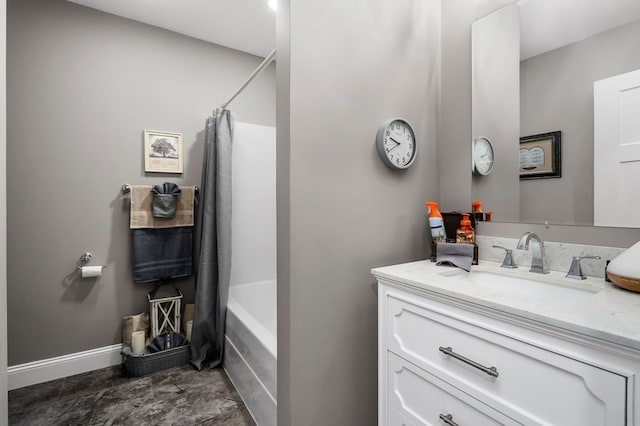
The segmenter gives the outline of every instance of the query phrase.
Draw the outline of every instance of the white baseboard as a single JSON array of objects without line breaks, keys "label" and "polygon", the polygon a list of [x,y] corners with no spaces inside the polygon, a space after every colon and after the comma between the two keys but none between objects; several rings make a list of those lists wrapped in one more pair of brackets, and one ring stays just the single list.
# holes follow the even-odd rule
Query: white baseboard
[{"label": "white baseboard", "polygon": [[27,386],[74,375],[90,371],[104,368],[120,364],[122,360],[120,353],[122,347],[121,343],[109,346],[32,362],[8,367],[7,371],[8,381],[8,389],[11,390]]}]

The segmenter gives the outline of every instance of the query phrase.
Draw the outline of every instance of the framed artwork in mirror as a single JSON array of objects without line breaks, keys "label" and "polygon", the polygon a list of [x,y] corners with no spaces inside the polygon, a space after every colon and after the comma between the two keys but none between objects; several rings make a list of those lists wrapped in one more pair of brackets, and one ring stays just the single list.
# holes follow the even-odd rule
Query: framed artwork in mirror
[{"label": "framed artwork in mirror", "polygon": [[538,179],[557,178],[561,178],[561,131],[555,131],[546,133],[522,137],[520,139],[519,162],[520,160],[520,180]]}]

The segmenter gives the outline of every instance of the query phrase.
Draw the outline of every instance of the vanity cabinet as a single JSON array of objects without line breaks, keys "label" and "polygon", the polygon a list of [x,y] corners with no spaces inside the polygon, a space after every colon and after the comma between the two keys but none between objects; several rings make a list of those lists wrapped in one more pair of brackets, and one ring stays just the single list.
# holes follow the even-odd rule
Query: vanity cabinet
[{"label": "vanity cabinet", "polygon": [[607,426],[640,424],[637,412],[639,359],[636,351],[581,333],[475,303],[471,300],[438,293],[429,287],[377,275],[379,306],[379,351],[379,425],[549,425],[576,426],[603,425]]}]

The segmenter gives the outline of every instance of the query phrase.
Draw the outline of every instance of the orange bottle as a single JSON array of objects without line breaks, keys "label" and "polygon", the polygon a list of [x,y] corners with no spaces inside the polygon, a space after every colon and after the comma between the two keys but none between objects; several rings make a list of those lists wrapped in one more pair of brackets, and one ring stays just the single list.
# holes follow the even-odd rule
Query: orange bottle
[{"label": "orange bottle", "polygon": [[425,204],[428,210],[429,225],[431,231],[432,241],[435,243],[446,242],[446,235],[445,231],[443,218],[439,210],[439,206],[437,202],[427,201]]},{"label": "orange bottle", "polygon": [[482,201],[478,200],[471,202],[472,208],[471,215],[477,223],[479,221],[484,221],[485,219],[485,213],[483,213],[482,208]]},{"label": "orange bottle", "polygon": [[475,244],[475,234],[474,230],[471,225],[471,221],[469,219],[469,213],[462,213],[462,219],[459,227],[456,232],[456,243]]}]

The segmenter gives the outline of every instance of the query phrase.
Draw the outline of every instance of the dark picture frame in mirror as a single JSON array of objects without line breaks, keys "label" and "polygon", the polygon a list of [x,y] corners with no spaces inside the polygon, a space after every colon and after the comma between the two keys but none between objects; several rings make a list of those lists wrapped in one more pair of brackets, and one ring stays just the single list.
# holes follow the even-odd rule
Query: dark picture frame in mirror
[{"label": "dark picture frame in mirror", "polygon": [[551,132],[521,137],[520,142],[519,161],[520,159],[520,180],[559,178],[561,177],[561,130]]}]

